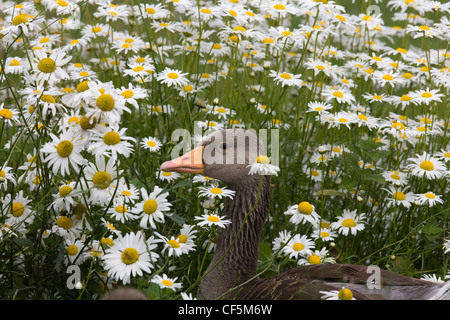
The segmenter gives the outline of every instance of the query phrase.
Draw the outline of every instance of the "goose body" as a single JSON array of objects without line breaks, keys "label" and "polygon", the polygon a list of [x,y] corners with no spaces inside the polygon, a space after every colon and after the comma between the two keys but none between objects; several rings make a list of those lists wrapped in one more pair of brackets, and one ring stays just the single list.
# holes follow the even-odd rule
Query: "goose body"
[{"label": "goose body", "polygon": [[321,299],[321,291],[339,290],[345,287],[351,290],[355,299],[375,299],[404,300],[445,299],[450,297],[450,283],[436,284],[423,280],[408,277],[384,270],[379,270],[379,280],[376,286],[370,285],[372,273],[368,266],[343,264],[325,264],[300,266],[269,278],[256,277],[261,233],[269,210],[270,198],[270,176],[248,175],[248,168],[257,156],[266,154],[263,147],[253,133],[242,129],[226,129],[215,132],[203,139],[202,145],[181,157],[161,164],[161,170],[201,174],[224,181],[231,190],[235,191],[235,196],[225,201],[224,215],[233,222],[220,233],[213,258],[200,284],[199,298],[208,299],[241,299],[252,300],[256,299],[275,300],[302,300]]}]

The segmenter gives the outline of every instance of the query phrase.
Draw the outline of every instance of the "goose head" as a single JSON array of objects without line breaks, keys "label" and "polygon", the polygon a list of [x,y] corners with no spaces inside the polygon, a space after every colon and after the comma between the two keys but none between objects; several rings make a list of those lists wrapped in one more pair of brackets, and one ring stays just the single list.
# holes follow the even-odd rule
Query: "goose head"
[{"label": "goose head", "polygon": [[225,129],[216,131],[202,139],[201,145],[195,148],[191,151],[175,159],[163,163],[160,168],[163,171],[179,172],[195,174],[200,174],[223,181],[227,184],[232,185],[239,184],[249,180],[249,167],[259,155],[266,155],[263,147],[260,141],[255,134],[250,131],[242,129]]}]

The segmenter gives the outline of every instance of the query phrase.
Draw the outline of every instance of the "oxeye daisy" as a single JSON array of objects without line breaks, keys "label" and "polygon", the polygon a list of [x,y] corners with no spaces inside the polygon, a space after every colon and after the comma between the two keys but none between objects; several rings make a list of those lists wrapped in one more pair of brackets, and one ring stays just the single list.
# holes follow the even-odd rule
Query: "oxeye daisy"
[{"label": "oxeye daisy", "polygon": [[200,221],[196,224],[200,227],[207,226],[207,227],[216,226],[222,228],[224,228],[233,222],[231,220],[225,219],[224,220],[225,216],[220,216],[212,213],[210,214],[204,214],[201,216],[195,216],[194,219]]},{"label": "oxeye daisy", "polygon": [[212,185],[212,186],[203,187],[199,187],[199,195],[202,196],[212,198],[217,198],[222,199],[222,197],[226,197],[232,199],[233,199],[234,195],[235,195],[235,191],[228,189],[225,187],[220,187],[216,185]]},{"label": "oxeye daisy", "polygon": [[128,203],[121,201],[114,201],[112,205],[107,211],[111,218],[117,221],[124,223],[124,222],[136,219],[136,215],[133,214],[131,209]]},{"label": "oxeye daisy", "polygon": [[439,179],[449,172],[444,163],[438,159],[424,152],[422,155],[416,154],[416,157],[406,159],[411,163],[406,166],[411,170],[412,175],[425,178],[429,180]]},{"label": "oxeye daisy", "polygon": [[147,229],[149,226],[154,229],[156,228],[155,222],[160,223],[164,223],[165,219],[165,214],[167,214],[172,204],[167,200],[168,192],[161,192],[164,190],[156,185],[154,189],[150,194],[145,188],[141,188],[142,201],[136,204],[133,209],[133,213],[138,215],[137,218],[140,219],[140,224],[141,228]]},{"label": "oxeye daisy", "polygon": [[296,205],[292,205],[289,209],[283,213],[286,215],[291,215],[290,222],[296,224],[304,223],[308,222],[313,224],[317,223],[320,218],[318,214],[315,212],[315,208],[312,204],[307,201],[303,201]]},{"label": "oxeye daisy", "polygon": [[35,65],[33,68],[36,77],[38,81],[42,80],[46,81],[51,84],[58,82],[61,80],[70,78],[66,71],[62,67],[65,65],[71,60],[71,56],[66,56],[66,52],[61,49],[55,49],[48,55],[41,51],[36,51],[34,61]]},{"label": "oxeye daisy", "polygon": [[335,100],[340,103],[345,103],[350,104],[354,102],[355,102],[355,98],[350,91],[346,88],[342,87],[343,88],[332,88],[324,89],[322,93],[323,96],[326,102],[330,101]]},{"label": "oxeye daisy", "polygon": [[365,227],[364,223],[365,217],[365,213],[357,214],[357,210],[351,211],[345,208],[343,214],[337,217],[337,221],[330,224],[331,229],[337,230],[337,232],[346,236],[350,233],[354,235],[359,231],[363,230]]},{"label": "oxeye daisy", "polygon": [[400,205],[400,204],[407,208],[409,208],[411,205],[415,200],[415,194],[412,192],[407,192],[408,188],[409,187],[403,188],[402,188],[395,186],[390,185],[387,189],[385,188],[381,189],[388,192],[390,196],[385,198],[386,201],[389,206]]},{"label": "oxeye daisy", "polygon": [[78,221],[74,215],[71,216],[59,215],[55,218],[54,224],[51,230],[55,233],[65,238],[66,238],[72,235],[73,236],[77,238],[80,236],[82,230],[83,230],[82,226]]},{"label": "oxeye daisy", "polygon": [[156,275],[150,280],[153,284],[154,283],[158,284],[161,289],[163,289],[167,288],[172,290],[175,291],[182,288],[182,284],[180,283],[176,283],[177,277],[173,278],[169,278],[166,274],[161,275],[163,276]]},{"label": "oxeye daisy", "polygon": [[117,281],[121,280],[123,284],[127,284],[131,282],[131,277],[142,276],[144,272],[150,273],[153,268],[146,244],[146,243],[141,232],[129,233],[124,236],[114,240],[114,246],[106,250],[102,258],[104,264],[104,268],[108,271],[108,275],[115,278]]},{"label": "oxeye daisy", "polygon": [[324,291],[320,291],[320,294],[322,294],[321,299],[326,300],[355,300],[357,299],[353,297],[353,293],[350,289],[346,288],[342,288],[341,290]]},{"label": "oxeye daisy", "polygon": [[437,204],[439,203],[443,203],[443,201],[440,195],[436,195],[434,192],[430,191],[427,192],[422,194],[416,194],[415,197],[416,197],[415,200],[416,201],[420,204],[418,205],[426,205],[430,207],[432,207]]},{"label": "oxeye daisy", "polygon": [[69,165],[76,171],[79,171],[79,166],[86,164],[86,160],[80,154],[84,147],[84,143],[80,137],[75,134],[73,130],[68,129],[63,131],[62,131],[59,137],[50,132],[50,136],[52,141],[47,143],[42,147],[41,152],[48,154],[44,160],[46,162],[51,166],[52,170],[55,175],[59,173],[63,176],[70,173]]},{"label": "oxeye daisy", "polygon": [[270,164],[270,160],[267,156],[263,155],[259,155],[255,160],[254,164],[247,166],[250,167],[249,174],[250,175],[256,174],[263,175],[277,175],[280,168],[277,166]]},{"label": "oxeye daisy", "polygon": [[183,224],[182,228],[180,229],[179,234],[176,239],[179,243],[184,244],[189,244],[189,250],[193,250],[195,246],[194,240],[196,239],[196,232],[197,232],[194,225]]},{"label": "oxeye daisy", "polygon": [[17,124],[20,122],[19,117],[19,112],[16,110],[12,108],[5,108],[3,102],[0,106],[0,122],[1,122],[9,126],[12,126],[13,124]]},{"label": "oxeye daisy", "polygon": [[332,109],[333,107],[331,104],[323,102],[317,101],[312,101],[308,103],[308,110],[305,112],[317,112],[319,115],[324,113],[328,113],[328,110]]},{"label": "oxeye daisy", "polygon": [[435,153],[435,154],[437,158],[445,163],[450,162],[450,151],[444,150],[446,149],[441,149],[441,150]]},{"label": "oxeye daisy", "polygon": [[70,212],[73,205],[75,205],[75,200],[72,198],[75,196],[79,196],[81,191],[75,180],[68,183],[64,183],[59,186],[58,192],[53,195],[53,201],[51,205],[56,211],[66,210],[66,212]]},{"label": "oxeye daisy", "polygon": [[134,11],[136,17],[142,18],[155,19],[159,19],[166,18],[170,13],[170,11],[166,9],[163,5],[159,3],[157,4],[142,4],[142,3],[138,6],[136,5],[133,7]]},{"label": "oxeye daisy", "polygon": [[128,68],[124,69],[124,74],[132,77],[136,79],[144,79],[148,77],[153,75],[155,71],[155,69],[154,65],[148,62],[144,63],[140,63],[134,62],[130,64],[129,63]]},{"label": "oxeye daisy", "polygon": [[300,78],[302,74],[294,74],[286,72],[277,72],[273,70],[271,70],[269,74],[269,76],[274,78],[274,80],[277,84],[281,84],[281,86],[296,86],[301,87],[303,82]]},{"label": "oxeye daisy", "polygon": [[21,189],[13,198],[11,193],[6,194],[6,195],[1,201],[2,208],[2,212],[7,214],[5,224],[9,225],[14,227],[14,225],[24,223],[29,224],[33,222],[35,217],[31,209],[29,204],[32,200],[25,195]]},{"label": "oxeye daisy", "polygon": [[425,89],[427,90],[416,90],[413,94],[413,101],[419,104],[422,103],[429,105],[428,104],[434,101],[440,102],[442,101],[442,97],[444,97],[444,94],[439,93],[439,89],[435,89],[429,90],[429,88]]},{"label": "oxeye daisy", "polygon": [[16,178],[14,173],[12,171],[11,173],[12,167],[7,166],[3,165],[4,166],[0,166],[0,191],[2,188],[6,191],[8,188],[8,184],[16,185]]},{"label": "oxeye daisy", "polygon": [[89,202],[95,203],[103,205],[109,202],[115,190],[117,174],[121,174],[123,170],[117,170],[116,166],[120,165],[116,159],[111,158],[106,163],[106,158],[103,156],[97,156],[94,162],[89,162],[87,166],[84,168],[84,172],[88,185],[86,189],[89,189],[90,195]]},{"label": "oxeye daisy", "polygon": [[187,84],[189,81],[186,77],[187,73],[184,73],[179,70],[177,70],[166,67],[166,68],[157,75],[157,80],[164,84],[165,84],[170,87],[173,86],[177,87],[181,87]]},{"label": "oxeye daisy", "polygon": [[285,230],[281,230],[278,235],[272,242],[272,251],[275,252],[276,252],[284,247],[293,236],[292,235],[289,231]]},{"label": "oxeye daisy", "polygon": [[168,257],[178,257],[189,252],[191,250],[190,245],[187,245],[184,243],[179,242],[178,239],[172,236],[170,239],[162,235],[157,232],[155,232],[156,236],[161,240],[155,240],[163,243],[163,248],[161,252],[163,255],[166,251]]},{"label": "oxeye daisy", "polygon": [[65,260],[65,265],[80,265],[84,262],[86,257],[84,253],[85,249],[85,247],[83,243],[80,239],[75,238],[75,237],[72,233],[65,238],[65,249],[66,253]]},{"label": "oxeye daisy", "polygon": [[402,186],[407,184],[408,182],[408,176],[406,173],[396,170],[391,170],[389,171],[383,172],[382,175],[385,180],[386,181],[392,183],[397,186]]},{"label": "oxeye daisy", "polygon": [[128,158],[133,150],[133,144],[129,143],[137,141],[133,137],[125,136],[126,128],[119,129],[117,125],[113,125],[104,132],[92,131],[96,134],[90,138],[91,142],[88,146],[88,149],[95,155],[106,155],[113,158],[117,158],[118,154],[122,155],[127,158]]},{"label": "oxeye daisy", "polygon": [[336,262],[334,258],[329,256],[329,251],[325,248],[320,249],[322,250],[315,250],[310,253],[305,255],[304,258],[299,259],[298,264],[299,265],[305,265],[324,264],[332,264],[336,263]]},{"label": "oxeye daisy", "polygon": [[332,241],[333,241],[336,236],[337,238],[337,233],[333,230],[329,228],[322,227],[320,228],[315,228],[311,234],[311,237],[316,240],[320,239],[327,242]]},{"label": "oxeye daisy", "polygon": [[145,149],[147,149],[151,151],[152,152],[158,152],[160,149],[162,145],[162,144],[159,139],[155,137],[149,136],[150,137],[143,138],[140,144]]},{"label": "oxeye daisy", "polygon": [[287,255],[291,258],[297,259],[298,258],[306,255],[311,254],[312,251],[311,251],[314,247],[314,242],[305,235],[296,234],[289,240],[287,244],[283,247],[282,252]]},{"label": "oxeye daisy", "polygon": [[117,93],[121,95],[125,101],[125,102],[130,104],[134,106],[137,109],[139,109],[138,99],[145,99],[149,96],[148,95],[146,90],[139,86],[135,86],[131,83],[129,83],[127,87],[122,86],[121,88],[117,90]]},{"label": "oxeye daisy", "polygon": [[172,181],[179,178],[180,176],[180,174],[176,172],[171,172],[159,170],[155,173],[157,178],[163,181],[171,182]]}]

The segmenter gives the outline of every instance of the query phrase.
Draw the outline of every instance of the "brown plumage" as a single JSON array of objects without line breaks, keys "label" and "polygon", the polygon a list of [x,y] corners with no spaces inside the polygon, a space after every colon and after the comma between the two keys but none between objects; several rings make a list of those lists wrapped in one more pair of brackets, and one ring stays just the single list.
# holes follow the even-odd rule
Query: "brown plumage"
[{"label": "brown plumage", "polygon": [[450,291],[450,282],[439,285],[423,280],[408,277],[384,270],[380,271],[379,288],[369,288],[368,281],[373,272],[368,272],[367,266],[342,264],[329,264],[301,266],[269,278],[261,278],[257,276],[257,267],[261,232],[268,213],[270,201],[270,185],[269,176],[248,175],[249,166],[258,155],[266,153],[255,135],[248,131],[240,129],[228,129],[215,132],[203,140],[202,146],[179,158],[165,163],[161,166],[161,170],[203,174],[224,181],[228,187],[236,192],[233,199],[227,199],[223,213],[233,223],[220,233],[213,258],[201,282],[199,297],[206,299],[280,299],[284,300],[303,299],[321,299],[321,291],[339,290],[344,286],[352,291],[354,299],[440,299]]}]

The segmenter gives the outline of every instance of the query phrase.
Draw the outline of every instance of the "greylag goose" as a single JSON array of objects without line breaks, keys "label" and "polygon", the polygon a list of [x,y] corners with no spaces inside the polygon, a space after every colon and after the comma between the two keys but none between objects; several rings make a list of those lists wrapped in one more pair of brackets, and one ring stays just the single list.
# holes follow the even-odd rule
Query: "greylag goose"
[{"label": "greylag goose", "polygon": [[384,270],[379,271],[378,286],[369,286],[371,275],[367,266],[344,264],[324,264],[300,266],[269,278],[257,277],[257,268],[260,236],[269,210],[270,192],[269,175],[249,175],[249,166],[257,156],[266,154],[255,134],[243,129],[225,129],[213,133],[203,139],[202,144],[179,158],[164,162],[159,169],[166,171],[201,174],[223,181],[230,189],[235,191],[234,198],[226,200],[223,214],[233,222],[220,233],[213,258],[200,284],[199,297],[205,299],[255,299],[278,300],[303,299],[321,299],[321,291],[340,290],[344,287],[350,290],[354,299],[387,299],[391,300],[402,299],[441,299],[450,292],[450,283],[436,284],[420,279],[412,278]]}]

